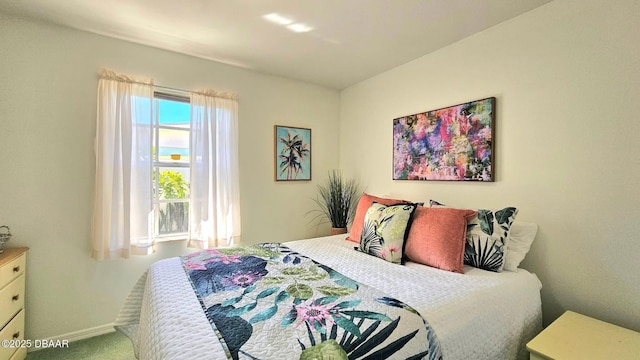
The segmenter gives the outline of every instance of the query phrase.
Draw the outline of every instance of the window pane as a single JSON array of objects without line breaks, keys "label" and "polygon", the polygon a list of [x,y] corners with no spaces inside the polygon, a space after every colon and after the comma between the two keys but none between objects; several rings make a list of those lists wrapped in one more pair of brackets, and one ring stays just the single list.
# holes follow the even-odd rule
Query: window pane
[{"label": "window pane", "polygon": [[160,167],[156,169],[156,173],[159,173],[158,181],[154,183],[154,193],[158,194],[158,199],[162,200],[167,199],[188,199],[189,195],[190,173],[189,168],[169,167]]},{"label": "window pane", "polygon": [[183,233],[188,232],[188,216],[189,204],[186,202],[170,202],[166,203],[162,203],[158,204],[159,215],[158,228],[159,235],[165,235]]},{"label": "window pane", "polygon": [[159,161],[164,162],[170,162],[189,163],[189,131],[160,128],[159,131],[159,150],[158,148]]},{"label": "window pane", "polygon": [[190,105],[189,103],[160,99],[156,99],[158,102],[158,111],[160,118],[159,124],[162,126],[170,126],[188,129],[190,125]]}]

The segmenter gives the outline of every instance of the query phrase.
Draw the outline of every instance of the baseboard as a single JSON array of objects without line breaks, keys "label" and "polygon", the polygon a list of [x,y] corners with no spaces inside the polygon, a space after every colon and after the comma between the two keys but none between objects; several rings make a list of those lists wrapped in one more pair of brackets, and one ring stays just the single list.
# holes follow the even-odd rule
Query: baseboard
[{"label": "baseboard", "polygon": [[[61,341],[66,340],[70,343],[76,341],[85,339],[109,333],[114,332],[115,330],[112,323],[99,326],[56,336],[47,339],[45,340],[52,341]],[[29,351],[39,349],[30,348]]]}]

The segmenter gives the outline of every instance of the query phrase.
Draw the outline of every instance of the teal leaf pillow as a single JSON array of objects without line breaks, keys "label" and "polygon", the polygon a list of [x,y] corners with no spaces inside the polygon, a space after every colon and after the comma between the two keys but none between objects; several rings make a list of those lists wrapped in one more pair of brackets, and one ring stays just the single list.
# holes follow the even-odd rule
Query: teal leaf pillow
[{"label": "teal leaf pillow", "polygon": [[503,270],[507,240],[509,237],[510,228],[514,221],[518,211],[516,207],[508,207],[497,211],[484,209],[478,210],[477,215],[470,220],[467,224],[467,232],[464,259],[464,263],[478,268],[490,271],[499,272]]},{"label": "teal leaf pillow", "polygon": [[402,264],[404,261],[404,244],[409,232],[411,223],[417,204],[409,203],[390,205],[385,205],[373,202],[370,206],[365,215],[363,228],[360,239],[358,250],[393,263]]}]

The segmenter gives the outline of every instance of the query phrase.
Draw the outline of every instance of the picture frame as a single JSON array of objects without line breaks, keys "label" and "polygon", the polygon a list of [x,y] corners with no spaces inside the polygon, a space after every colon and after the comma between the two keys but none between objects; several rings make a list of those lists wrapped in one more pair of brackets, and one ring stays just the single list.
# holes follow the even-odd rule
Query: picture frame
[{"label": "picture frame", "polygon": [[275,181],[310,181],[312,173],[311,168],[311,158],[312,154],[311,145],[311,129],[298,127],[278,125],[274,125],[274,177]]},{"label": "picture frame", "polygon": [[470,181],[493,182],[495,178],[494,150],[495,142],[495,123],[496,97],[492,97],[393,119],[393,180]]}]

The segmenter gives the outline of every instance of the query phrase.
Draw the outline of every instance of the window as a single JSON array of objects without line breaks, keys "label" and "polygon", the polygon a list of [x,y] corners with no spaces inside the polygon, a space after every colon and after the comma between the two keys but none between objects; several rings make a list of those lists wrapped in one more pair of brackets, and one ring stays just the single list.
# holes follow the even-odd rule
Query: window
[{"label": "window", "polygon": [[153,80],[126,75],[103,69],[99,72],[96,126],[96,183],[95,187],[92,256],[100,260],[107,258],[128,258],[132,255],[147,255],[154,252],[157,240],[186,239],[188,247],[203,249],[232,245],[240,235],[239,179],[238,174],[238,128],[237,124],[238,102],[236,95],[208,90],[187,92],[153,85]]},{"label": "window", "polygon": [[191,109],[189,97],[163,93],[154,92],[153,125],[153,165],[152,188],[154,211],[154,237],[159,240],[167,240],[184,239],[188,236],[189,226],[189,198],[190,176],[190,113]]}]

